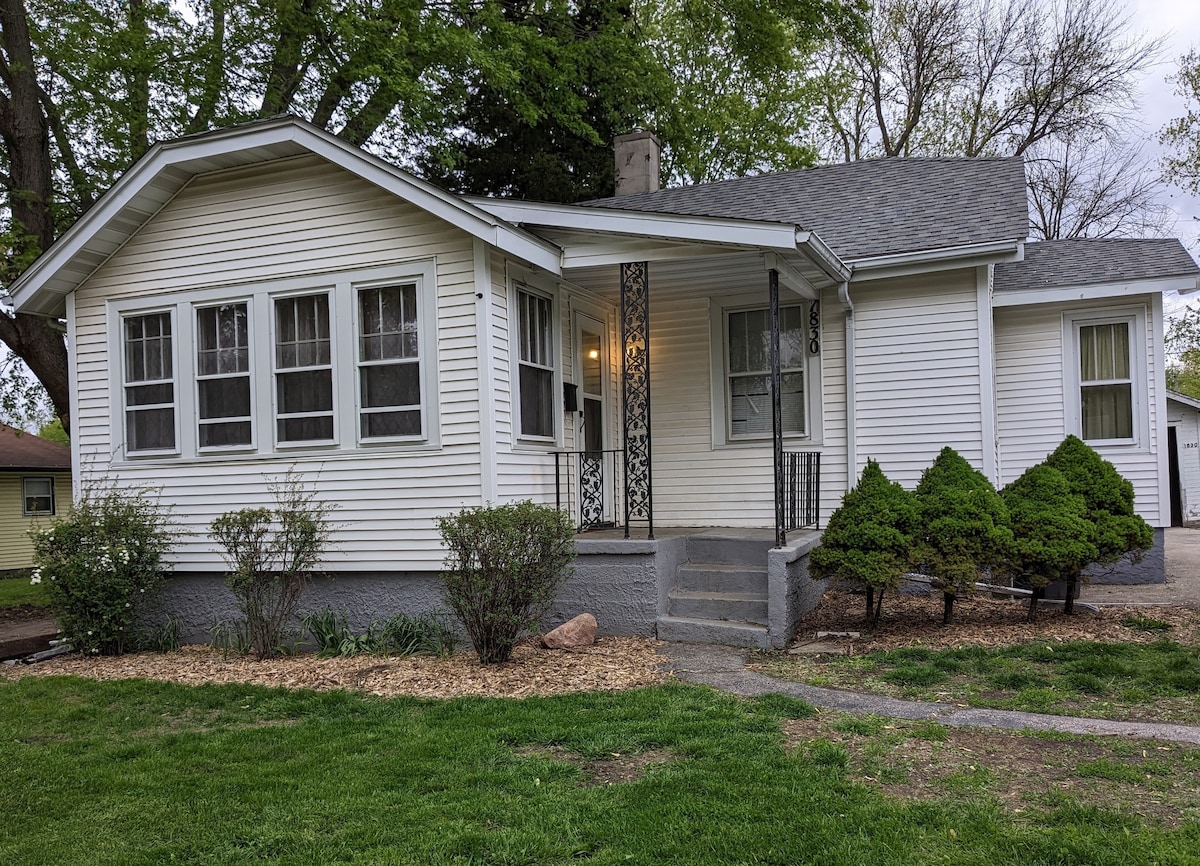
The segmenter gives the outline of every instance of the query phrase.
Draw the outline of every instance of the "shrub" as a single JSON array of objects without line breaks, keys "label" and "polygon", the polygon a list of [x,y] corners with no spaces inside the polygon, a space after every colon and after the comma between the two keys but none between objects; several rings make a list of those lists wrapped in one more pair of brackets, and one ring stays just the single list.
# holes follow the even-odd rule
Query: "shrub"
[{"label": "shrub", "polygon": [[[834,577],[861,585],[866,591],[867,621],[872,625],[878,622],[885,590],[898,586],[907,568],[917,526],[917,507],[912,495],[898,484],[888,480],[876,461],[868,460],[858,484],[844,495],[842,504],[831,516],[819,546],[809,556],[809,575],[815,579]],[[879,601],[872,603],[877,589]]]},{"label": "shrub", "polygon": [[944,594],[943,623],[949,624],[953,617],[953,602],[957,595],[970,592],[983,572],[1003,561],[1012,538],[1005,506],[989,481],[948,445],[923,474],[915,492],[920,522],[917,544],[914,549],[914,561],[932,575]]},{"label": "shrub", "polygon": [[508,505],[468,508],[459,513],[439,519],[439,528],[448,551],[443,577],[447,602],[470,636],[482,665],[507,661],[521,631],[535,627],[548,610],[557,589],[569,574],[569,564],[575,555],[574,528],[566,512],[526,501]]},{"label": "shrub", "polygon": [[1033,591],[1028,618],[1031,623],[1035,620],[1038,603],[1045,587],[1051,582],[1077,575],[1098,556],[1098,550],[1093,540],[1095,527],[1088,519],[1086,503],[1081,495],[1074,494],[1062,473],[1047,464],[1040,464],[1029,469],[1000,493],[1008,510],[1013,539],[1008,560],[1008,569],[1028,582]]},{"label": "shrub", "polygon": [[246,638],[259,660],[273,656],[282,650],[284,633],[294,619],[299,599],[318,563],[329,547],[332,527],[327,518],[332,506],[317,500],[315,495],[292,470],[269,487],[276,503],[274,508],[249,508],[226,513],[212,522],[211,529],[231,570],[226,578],[246,618]]},{"label": "shrub", "polygon": [[[1087,519],[1094,524],[1095,530],[1092,539],[1097,548],[1096,564],[1112,564],[1127,556],[1137,558],[1153,545],[1154,536],[1152,528],[1134,511],[1134,490],[1132,484],[1121,476],[1113,465],[1074,435],[1067,437],[1046,459],[1045,464],[1061,472],[1073,493],[1082,496],[1087,510]],[[1066,576],[1068,583],[1065,612],[1071,613],[1079,581],[1085,578],[1081,570]]]},{"label": "shrub", "polygon": [[51,606],[67,641],[80,653],[118,655],[135,646],[137,622],[164,579],[162,559],[178,536],[171,524],[170,511],[147,488],[121,490],[109,485],[83,489],[80,498],[63,518],[56,519],[48,530],[32,533],[36,564],[30,582],[46,586]]}]

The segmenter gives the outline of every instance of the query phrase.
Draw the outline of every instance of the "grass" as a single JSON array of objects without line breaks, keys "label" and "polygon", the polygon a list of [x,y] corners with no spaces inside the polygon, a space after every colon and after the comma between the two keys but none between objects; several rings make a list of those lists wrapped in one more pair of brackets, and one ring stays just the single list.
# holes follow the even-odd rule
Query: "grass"
[{"label": "grass", "polygon": [[21,605],[46,606],[50,603],[44,585],[31,585],[28,574],[20,576],[0,578],[0,609]]},{"label": "grass", "polygon": [[[1193,820],[1173,827],[1072,798],[1019,815],[1003,810],[989,791],[989,773],[964,768],[938,799],[910,799],[879,790],[852,777],[859,741],[894,751],[893,731],[880,720],[842,721],[841,729],[798,745],[784,730],[813,723],[811,706],[779,695],[746,701],[701,688],[674,685],[625,693],[597,693],[528,700],[466,699],[439,702],[234,686],[189,687],[140,681],[95,682],[69,678],[29,678],[0,685],[0,759],[5,767],[6,817],[0,824],[0,863],[265,863],[600,864],[793,863],[854,864],[1196,863],[1200,825]],[[945,731],[927,723],[913,727],[915,742],[942,749]]]},{"label": "grass", "polygon": [[1200,652],[1195,648],[1164,638],[1150,643],[1040,642],[1000,648],[969,647],[956,649],[907,648],[855,657],[817,660],[774,654],[759,657],[762,666],[775,675],[823,686],[876,691],[901,697],[997,708],[1072,715],[1194,722],[1200,715]]}]

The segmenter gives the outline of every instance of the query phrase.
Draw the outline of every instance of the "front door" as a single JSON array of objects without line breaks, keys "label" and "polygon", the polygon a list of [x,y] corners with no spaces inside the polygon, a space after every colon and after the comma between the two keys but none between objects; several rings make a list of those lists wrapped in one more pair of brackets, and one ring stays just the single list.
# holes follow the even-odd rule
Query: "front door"
[{"label": "front door", "polygon": [[580,524],[585,527],[611,523],[611,485],[614,478],[614,455],[605,453],[606,440],[605,397],[607,377],[607,344],[604,324],[593,316],[576,312],[577,377],[580,399],[576,430],[576,448],[579,452]]}]

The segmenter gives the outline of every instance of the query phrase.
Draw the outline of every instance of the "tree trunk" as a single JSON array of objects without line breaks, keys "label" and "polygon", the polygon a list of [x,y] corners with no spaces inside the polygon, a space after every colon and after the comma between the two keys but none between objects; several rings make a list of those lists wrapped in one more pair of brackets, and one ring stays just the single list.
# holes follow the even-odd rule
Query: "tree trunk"
[{"label": "tree trunk", "polygon": [[1031,597],[1029,611],[1027,617],[1027,621],[1031,623],[1035,622],[1039,602],[1044,592],[1044,587],[1033,587]]},{"label": "tree trunk", "polygon": [[944,592],[944,602],[943,625],[950,625],[953,620],[954,595],[948,592]]},{"label": "tree trunk", "polygon": [[885,592],[885,588],[880,587],[878,594],[872,619],[872,626],[877,626],[881,617],[882,605]]},{"label": "tree trunk", "polygon": [[1078,590],[1078,578],[1073,578],[1067,581],[1067,588],[1063,611],[1065,615],[1074,615],[1074,600]]},{"label": "tree trunk", "polygon": [[866,586],[866,618],[868,625],[873,625],[872,617],[874,606],[874,588],[871,586]]}]

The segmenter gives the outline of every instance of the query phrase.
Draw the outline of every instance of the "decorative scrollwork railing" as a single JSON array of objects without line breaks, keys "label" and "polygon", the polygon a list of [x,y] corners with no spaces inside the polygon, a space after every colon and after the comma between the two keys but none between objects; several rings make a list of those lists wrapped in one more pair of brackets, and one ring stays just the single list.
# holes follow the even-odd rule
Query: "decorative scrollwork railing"
[{"label": "decorative scrollwork railing", "polygon": [[613,449],[601,451],[585,451],[555,452],[555,477],[556,507],[567,510],[576,518],[577,528],[583,530],[616,525],[616,515],[622,513],[620,508],[623,489],[624,449]]}]

